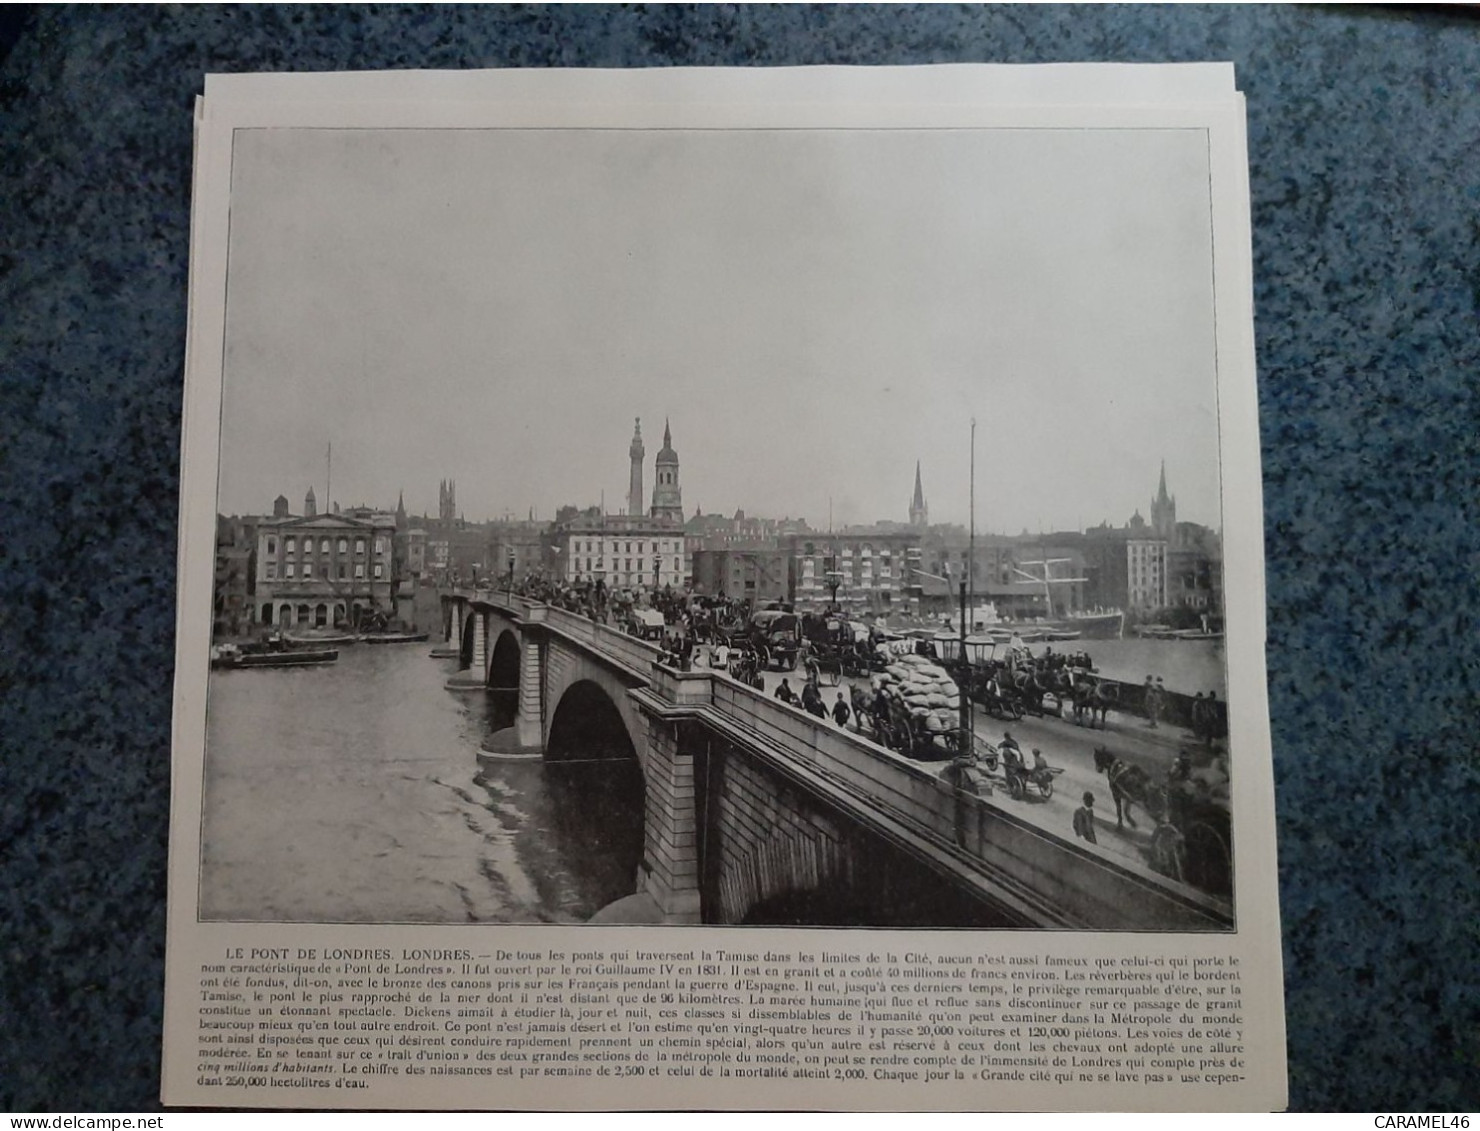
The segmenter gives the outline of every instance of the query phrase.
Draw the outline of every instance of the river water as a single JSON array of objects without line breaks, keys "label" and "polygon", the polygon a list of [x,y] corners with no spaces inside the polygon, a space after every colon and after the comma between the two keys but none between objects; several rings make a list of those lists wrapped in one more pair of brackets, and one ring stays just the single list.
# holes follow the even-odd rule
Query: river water
[{"label": "river water", "polygon": [[[1147,675],[1163,678],[1166,690],[1188,695],[1216,690],[1220,699],[1227,700],[1227,682],[1223,642],[1218,640],[1196,640],[1174,641],[1134,638],[1118,640],[1077,640],[1051,645],[1055,651],[1087,652],[1102,675],[1125,682],[1143,683]],[[1031,645],[1034,655],[1043,653],[1044,645]]]},{"label": "river water", "polygon": [[201,915],[209,920],[446,923],[473,922],[580,922],[633,889],[642,846],[642,779],[636,761],[491,761],[477,756],[483,739],[512,720],[512,703],[488,694],[457,695],[444,689],[451,661],[431,660],[424,645],[344,647],[336,664],[312,668],[213,672],[210,678],[202,840]]}]

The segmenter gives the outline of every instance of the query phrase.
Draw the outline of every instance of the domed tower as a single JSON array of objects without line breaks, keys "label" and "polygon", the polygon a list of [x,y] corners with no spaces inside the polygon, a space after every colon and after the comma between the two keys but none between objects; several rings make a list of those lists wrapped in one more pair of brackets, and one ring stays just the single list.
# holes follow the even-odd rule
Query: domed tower
[{"label": "domed tower", "polygon": [[671,429],[665,419],[664,444],[656,458],[655,469],[655,482],[651,512],[652,517],[681,525],[684,520],[679,479],[679,458],[671,443]]},{"label": "domed tower", "polygon": [[640,428],[640,418],[636,418],[634,435],[629,448],[629,454],[631,463],[629,487],[628,515],[639,516],[643,513],[643,463],[645,451]]}]

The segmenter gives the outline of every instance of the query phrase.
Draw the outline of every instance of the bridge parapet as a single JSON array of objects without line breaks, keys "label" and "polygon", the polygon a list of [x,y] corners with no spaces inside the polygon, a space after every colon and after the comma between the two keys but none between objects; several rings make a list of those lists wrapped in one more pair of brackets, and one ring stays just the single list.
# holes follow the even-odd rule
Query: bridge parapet
[{"label": "bridge parapet", "polygon": [[487,605],[522,620],[530,605],[535,603],[503,589],[453,589],[453,596],[472,604]]},{"label": "bridge parapet", "polygon": [[654,665],[662,651],[651,643],[567,610],[546,606],[531,606],[535,609],[542,609],[547,627],[593,650],[606,659],[617,662],[631,671],[648,678]]}]

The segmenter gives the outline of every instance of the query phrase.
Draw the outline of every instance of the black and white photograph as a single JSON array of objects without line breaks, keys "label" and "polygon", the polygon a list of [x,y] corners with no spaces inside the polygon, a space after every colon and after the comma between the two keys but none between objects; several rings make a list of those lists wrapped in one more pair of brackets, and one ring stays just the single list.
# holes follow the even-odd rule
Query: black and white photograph
[{"label": "black and white photograph", "polygon": [[201,796],[198,919],[212,923],[607,924],[1226,932],[1235,930],[1232,788],[1242,753],[1231,747],[1225,567],[1217,275],[1215,231],[1208,131],[1199,127],[979,128],[237,128],[232,136],[212,625]]}]

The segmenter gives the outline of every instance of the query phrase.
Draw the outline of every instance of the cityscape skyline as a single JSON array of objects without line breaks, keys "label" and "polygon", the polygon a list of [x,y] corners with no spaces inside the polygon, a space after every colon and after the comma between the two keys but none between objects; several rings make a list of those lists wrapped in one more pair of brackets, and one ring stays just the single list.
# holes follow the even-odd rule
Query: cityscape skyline
[{"label": "cityscape skyline", "polygon": [[[471,524],[481,524],[534,521],[546,524],[554,522],[560,510],[569,506],[583,512],[602,503],[571,499],[545,509],[531,505],[521,509],[507,507],[491,513],[469,514],[466,508],[458,506],[453,517]],[[1138,506],[1127,516],[1108,515],[1074,525],[1015,530],[990,528],[978,521],[975,528],[978,537],[1016,537],[1087,530],[1103,526],[1124,527],[1137,515],[1150,522],[1152,508]],[[408,516],[435,521],[442,520],[441,504],[446,496],[440,496],[438,508],[405,504],[405,488],[397,488],[397,507],[385,506],[385,500],[354,497],[353,501],[331,500],[318,504],[318,489],[312,482],[304,487],[304,496],[312,490],[321,513],[338,507],[344,510],[370,508],[391,514],[403,506]],[[815,531],[828,531],[828,521],[818,522],[806,514],[772,514],[743,506],[727,511],[707,510],[697,503],[693,510],[685,510],[685,520],[692,519],[696,514],[732,516],[742,511],[747,519],[780,522],[804,522]],[[889,515],[882,515],[870,521],[834,522],[831,527],[841,531],[849,527],[867,528],[880,524],[910,525],[908,520]],[[287,499],[291,513],[302,514],[304,498],[294,498],[285,491],[281,491],[259,509],[234,512],[240,515],[269,514],[278,495]],[[950,519],[936,519],[933,515],[928,525],[934,527],[959,526],[968,530],[971,524]],[[621,517],[627,513],[627,507],[608,508],[603,513],[608,517]],[[1221,528],[1181,515],[1180,521],[1196,523],[1216,532]],[[455,476],[444,476],[439,482],[439,490],[456,481]],[[926,490],[925,497],[929,507],[930,494]],[[1160,475],[1166,475],[1163,464]]]}]

